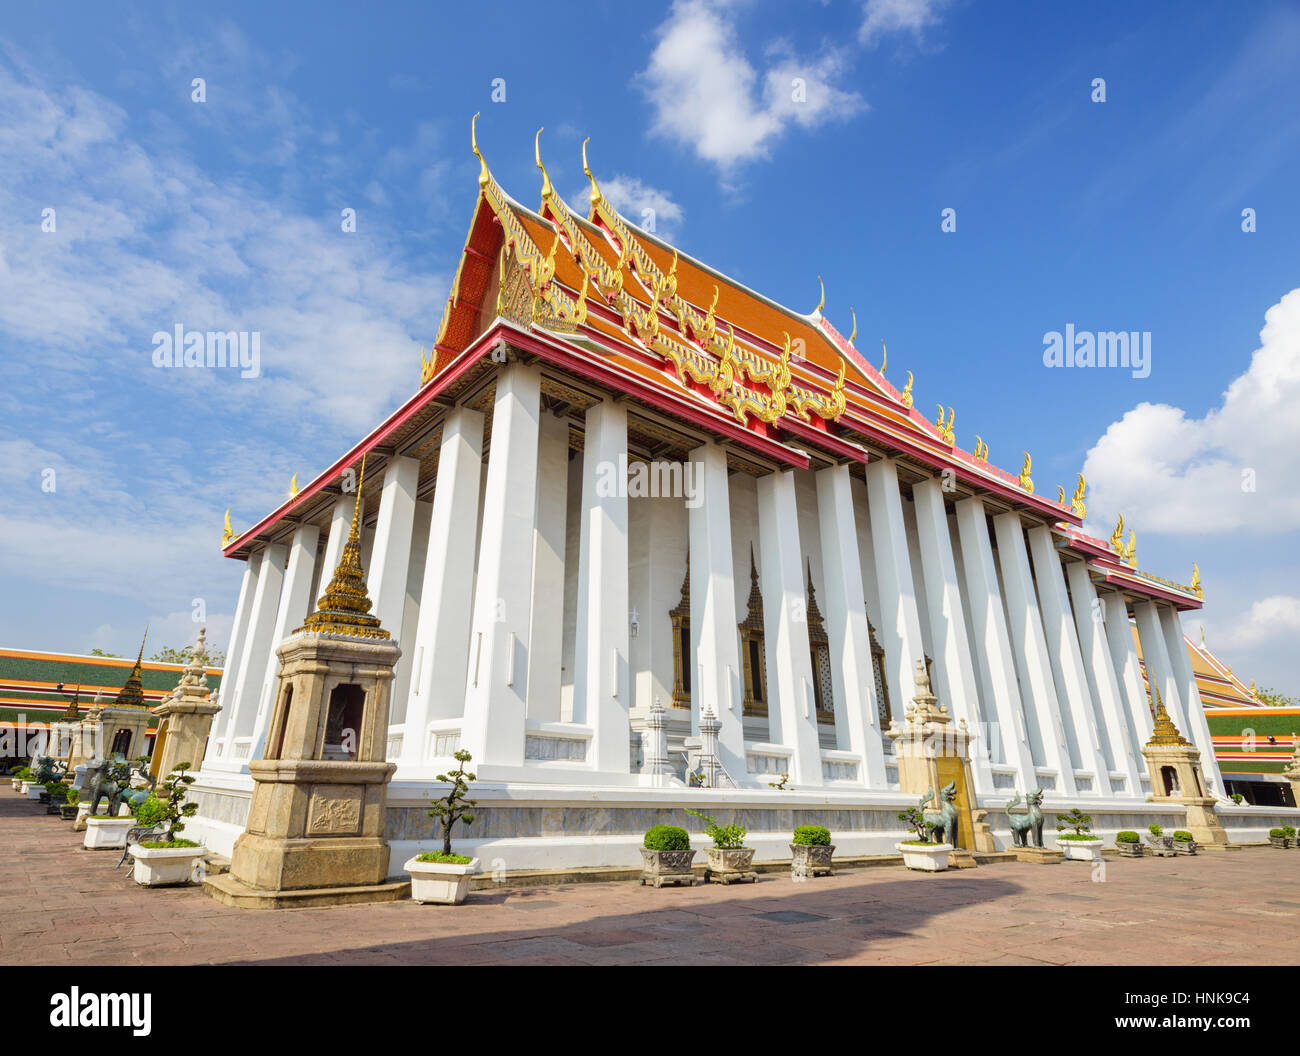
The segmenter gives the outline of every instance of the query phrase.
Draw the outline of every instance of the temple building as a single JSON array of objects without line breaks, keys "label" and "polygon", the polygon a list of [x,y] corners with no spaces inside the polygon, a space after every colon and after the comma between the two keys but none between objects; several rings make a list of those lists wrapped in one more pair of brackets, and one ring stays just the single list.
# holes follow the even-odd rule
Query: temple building
[{"label": "temple building", "polygon": [[193,828],[225,854],[244,830],[253,786],[248,764],[266,757],[282,641],[303,624],[339,562],[353,516],[360,461],[367,459],[360,518],[366,586],[376,617],[398,646],[385,744],[396,771],[387,793],[387,834],[394,862],[431,843],[428,797],[458,748],[471,752],[479,807],[464,846],[513,868],[630,864],[645,827],[685,807],[741,811],[759,853],[787,845],[791,820],[829,824],[845,854],[881,850],[899,834],[899,768],[887,732],[911,705],[919,665],[971,747],[969,801],[996,813],[1018,791],[1044,789],[1046,809],[1085,808],[1103,832],[1178,810],[1153,804],[1143,750],[1154,724],[1138,645],[1174,725],[1200,750],[1207,793],[1230,811],[1180,619],[1203,604],[1198,572],[1184,585],[1141,570],[1132,529],[1101,540],[1084,532],[1085,490],[1037,487],[1028,452],[999,468],[981,437],[962,443],[952,406],[930,419],[913,403],[923,376],[898,386],[822,313],[789,310],[625,221],[590,178],[589,203],[577,213],[556,192],[536,150],[542,185],[538,209],[523,207],[499,186],[474,142],[481,166],[472,219],[437,337],[410,398],[310,483],[240,533],[227,527],[223,553],[243,566],[222,702],[194,794],[201,807]]}]

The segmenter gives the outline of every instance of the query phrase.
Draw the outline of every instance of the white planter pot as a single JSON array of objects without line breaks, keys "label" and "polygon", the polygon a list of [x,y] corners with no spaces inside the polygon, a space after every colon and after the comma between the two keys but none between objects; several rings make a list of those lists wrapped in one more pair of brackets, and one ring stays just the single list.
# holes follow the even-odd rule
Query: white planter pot
[{"label": "white planter pot", "polygon": [[478,872],[479,858],[473,858],[469,863],[462,865],[422,861],[416,856],[406,861],[403,868],[411,877],[412,899],[418,903],[459,904],[464,901],[468,893],[470,877]]},{"label": "white planter pot", "polygon": [[955,847],[950,844],[918,844],[896,843],[895,848],[902,854],[904,865],[908,868],[923,871],[942,871],[947,869],[949,854]]},{"label": "white planter pot", "polygon": [[15,792],[21,792],[23,788],[23,784],[22,779],[14,778],[11,779],[12,787]]},{"label": "white planter pot", "polygon": [[39,801],[40,795],[46,791],[43,785],[29,782],[25,782],[23,786],[23,790],[28,800]]},{"label": "white planter pot", "polygon": [[1057,839],[1056,844],[1058,849],[1064,853],[1066,859],[1084,861],[1100,861],[1104,841],[1100,839],[1086,840],[1065,840]]},{"label": "white planter pot", "polygon": [[86,818],[86,833],[82,845],[87,849],[123,849],[126,845],[127,832],[136,824],[134,817],[114,818],[96,816]]},{"label": "white planter pot", "polygon": [[143,886],[159,886],[189,883],[196,864],[204,852],[204,847],[162,848],[148,848],[135,844],[131,851],[134,861],[134,880]]}]

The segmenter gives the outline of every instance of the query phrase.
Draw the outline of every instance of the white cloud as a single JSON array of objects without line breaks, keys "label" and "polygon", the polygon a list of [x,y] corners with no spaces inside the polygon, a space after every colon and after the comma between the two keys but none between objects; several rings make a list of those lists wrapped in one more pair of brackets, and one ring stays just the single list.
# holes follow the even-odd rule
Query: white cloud
[{"label": "white cloud", "polygon": [[868,47],[875,46],[885,36],[891,33],[905,32],[910,33],[919,41],[923,30],[939,22],[939,12],[945,4],[945,0],[867,0],[863,10],[863,20],[859,29],[859,40]]},{"label": "white cloud", "polygon": [[1294,411],[1300,404],[1300,289],[1292,290],[1266,312],[1260,347],[1254,352],[1248,369],[1231,383],[1218,406],[1199,419],[1174,406],[1143,402],[1112,424],[1088,454],[1083,471],[1091,483],[1090,507],[1099,520],[1089,528],[1106,537],[1119,512],[1135,530],[1182,535],[1206,535],[1244,532],[1264,534],[1293,533],[1300,529],[1300,489],[1297,485],[1296,451],[1300,449],[1300,418]]},{"label": "white cloud", "polygon": [[637,177],[617,175],[610,179],[601,179],[599,185],[602,193],[619,213],[635,224],[670,242],[678,234],[684,214],[682,207],[672,199],[669,193],[647,185]]},{"label": "white cloud", "polygon": [[1215,644],[1221,642],[1226,648],[1247,649],[1294,640],[1300,633],[1300,597],[1284,595],[1274,595],[1254,602],[1248,611],[1228,626],[1217,629],[1215,633]]},{"label": "white cloud", "polygon": [[[812,59],[799,60],[783,44],[774,45],[775,60],[762,78],[745,56],[736,31],[736,6],[708,0],[676,0],[666,21],[659,28],[659,40],[641,77],[655,110],[652,132],[687,146],[726,173],[742,163],[766,157],[771,143],[793,122],[805,127],[850,117],[866,106],[858,94],[834,88],[830,81],[841,72],[843,60],[833,51]],[[803,79],[802,93],[792,82]]]}]

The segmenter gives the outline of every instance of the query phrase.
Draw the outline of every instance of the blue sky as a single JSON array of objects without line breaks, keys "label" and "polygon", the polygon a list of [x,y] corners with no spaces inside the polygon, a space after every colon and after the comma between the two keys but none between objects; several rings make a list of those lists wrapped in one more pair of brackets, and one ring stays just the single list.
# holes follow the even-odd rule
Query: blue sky
[{"label": "blue sky", "polygon": [[[371,5],[100,5],[8,10],[0,29],[0,474],[7,500],[0,509],[0,643],[17,647],[128,652],[148,620],[154,645],[192,638],[193,599],[204,599],[211,639],[226,640],[240,572],[216,552],[224,508],[242,528],[276,505],[294,472],[307,481],[415,389],[421,345],[431,342],[477,192],[468,119],[480,110],[479,141],[497,177],[517,199],[538,202],[531,138],[540,125],[547,167],[561,192],[580,205],[582,138],[602,186],[632,220],[654,207],[658,229],[688,252],[795,309],[812,310],[824,277],[827,316],[846,333],[856,308],[860,349],[877,364],[883,337],[895,383],[914,371],[918,406],[954,405],[959,444],[983,436],[996,463],[1015,470],[1027,448],[1042,491],[1089,473],[1090,527],[1107,536],[1119,512],[1137,532],[1141,567],[1185,582],[1198,561],[1209,601],[1197,624],[1240,674],[1300,694],[1293,643],[1300,628],[1300,500],[1291,459],[1300,442],[1300,107],[1300,6],[1279,3],[1031,5],[929,0],[719,3],[694,0],[668,5]],[[154,368],[151,335],[178,325],[261,332],[263,375]],[[1150,331],[1152,372],[1044,368],[1043,335],[1065,329]],[[340,210],[356,209],[356,232],[341,231]],[[941,231],[941,210],[956,210],[956,231]],[[1242,209],[1255,210],[1256,231],[1242,231]],[[1106,101],[1092,101],[1094,78],[1105,78]],[[505,79],[505,102],[492,101],[493,79]],[[204,78],[206,101],[193,101],[193,78]]]}]

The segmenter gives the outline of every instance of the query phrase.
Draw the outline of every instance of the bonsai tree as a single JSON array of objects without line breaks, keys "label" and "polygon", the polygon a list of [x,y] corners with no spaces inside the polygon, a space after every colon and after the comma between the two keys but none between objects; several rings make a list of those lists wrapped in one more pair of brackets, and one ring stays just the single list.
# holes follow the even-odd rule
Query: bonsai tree
[{"label": "bonsai tree", "polygon": [[188,786],[194,783],[195,778],[187,773],[191,766],[188,761],[177,764],[163,782],[160,789],[132,809],[138,825],[151,828],[161,824],[166,826],[156,839],[145,842],[143,846],[151,848],[168,848],[198,846],[196,842],[177,836],[186,827],[181,819],[193,816],[197,812],[198,804],[188,802]]},{"label": "bonsai tree", "polygon": [[742,849],[747,831],[745,827],[737,825],[718,825],[713,817],[686,807],[687,813],[698,818],[706,823],[705,832],[713,841],[714,847],[720,850]]},{"label": "bonsai tree", "polygon": [[690,838],[686,830],[680,827],[663,824],[658,824],[646,831],[644,838],[644,845],[648,850],[657,851],[681,851],[690,849]]},{"label": "bonsai tree", "polygon": [[788,789],[789,775],[787,774],[781,774],[779,781],[773,782],[769,781],[767,786],[779,790],[794,790],[792,789]]},{"label": "bonsai tree", "polygon": [[898,820],[906,822],[916,831],[917,837],[916,843],[934,843],[932,839],[934,824],[926,821],[921,810],[915,807],[911,807],[898,815]]},{"label": "bonsai tree", "polygon": [[792,842],[797,845],[823,846],[831,844],[831,835],[828,829],[819,825],[804,825],[796,828],[793,833]]},{"label": "bonsai tree", "polygon": [[1116,844],[1138,844],[1140,840],[1139,834],[1135,831],[1131,830],[1123,830],[1116,833]]},{"label": "bonsai tree", "polygon": [[1069,813],[1057,817],[1059,823],[1056,827],[1061,839],[1072,840],[1094,840],[1098,838],[1090,832],[1091,816],[1083,813],[1077,808],[1072,808]]},{"label": "bonsai tree", "polygon": [[[476,806],[476,801],[466,798],[470,783],[476,779],[476,774],[465,771],[465,764],[473,758],[467,750],[460,749],[453,756],[459,763],[458,768],[450,774],[437,774],[437,781],[450,783],[451,787],[446,796],[433,801],[428,816],[438,819],[442,826],[443,840],[442,860],[450,860],[459,864],[466,864],[470,859],[454,855],[451,846],[453,827],[458,820],[471,826],[475,818],[469,811]],[[420,860],[440,860],[437,855],[419,855]]]}]

